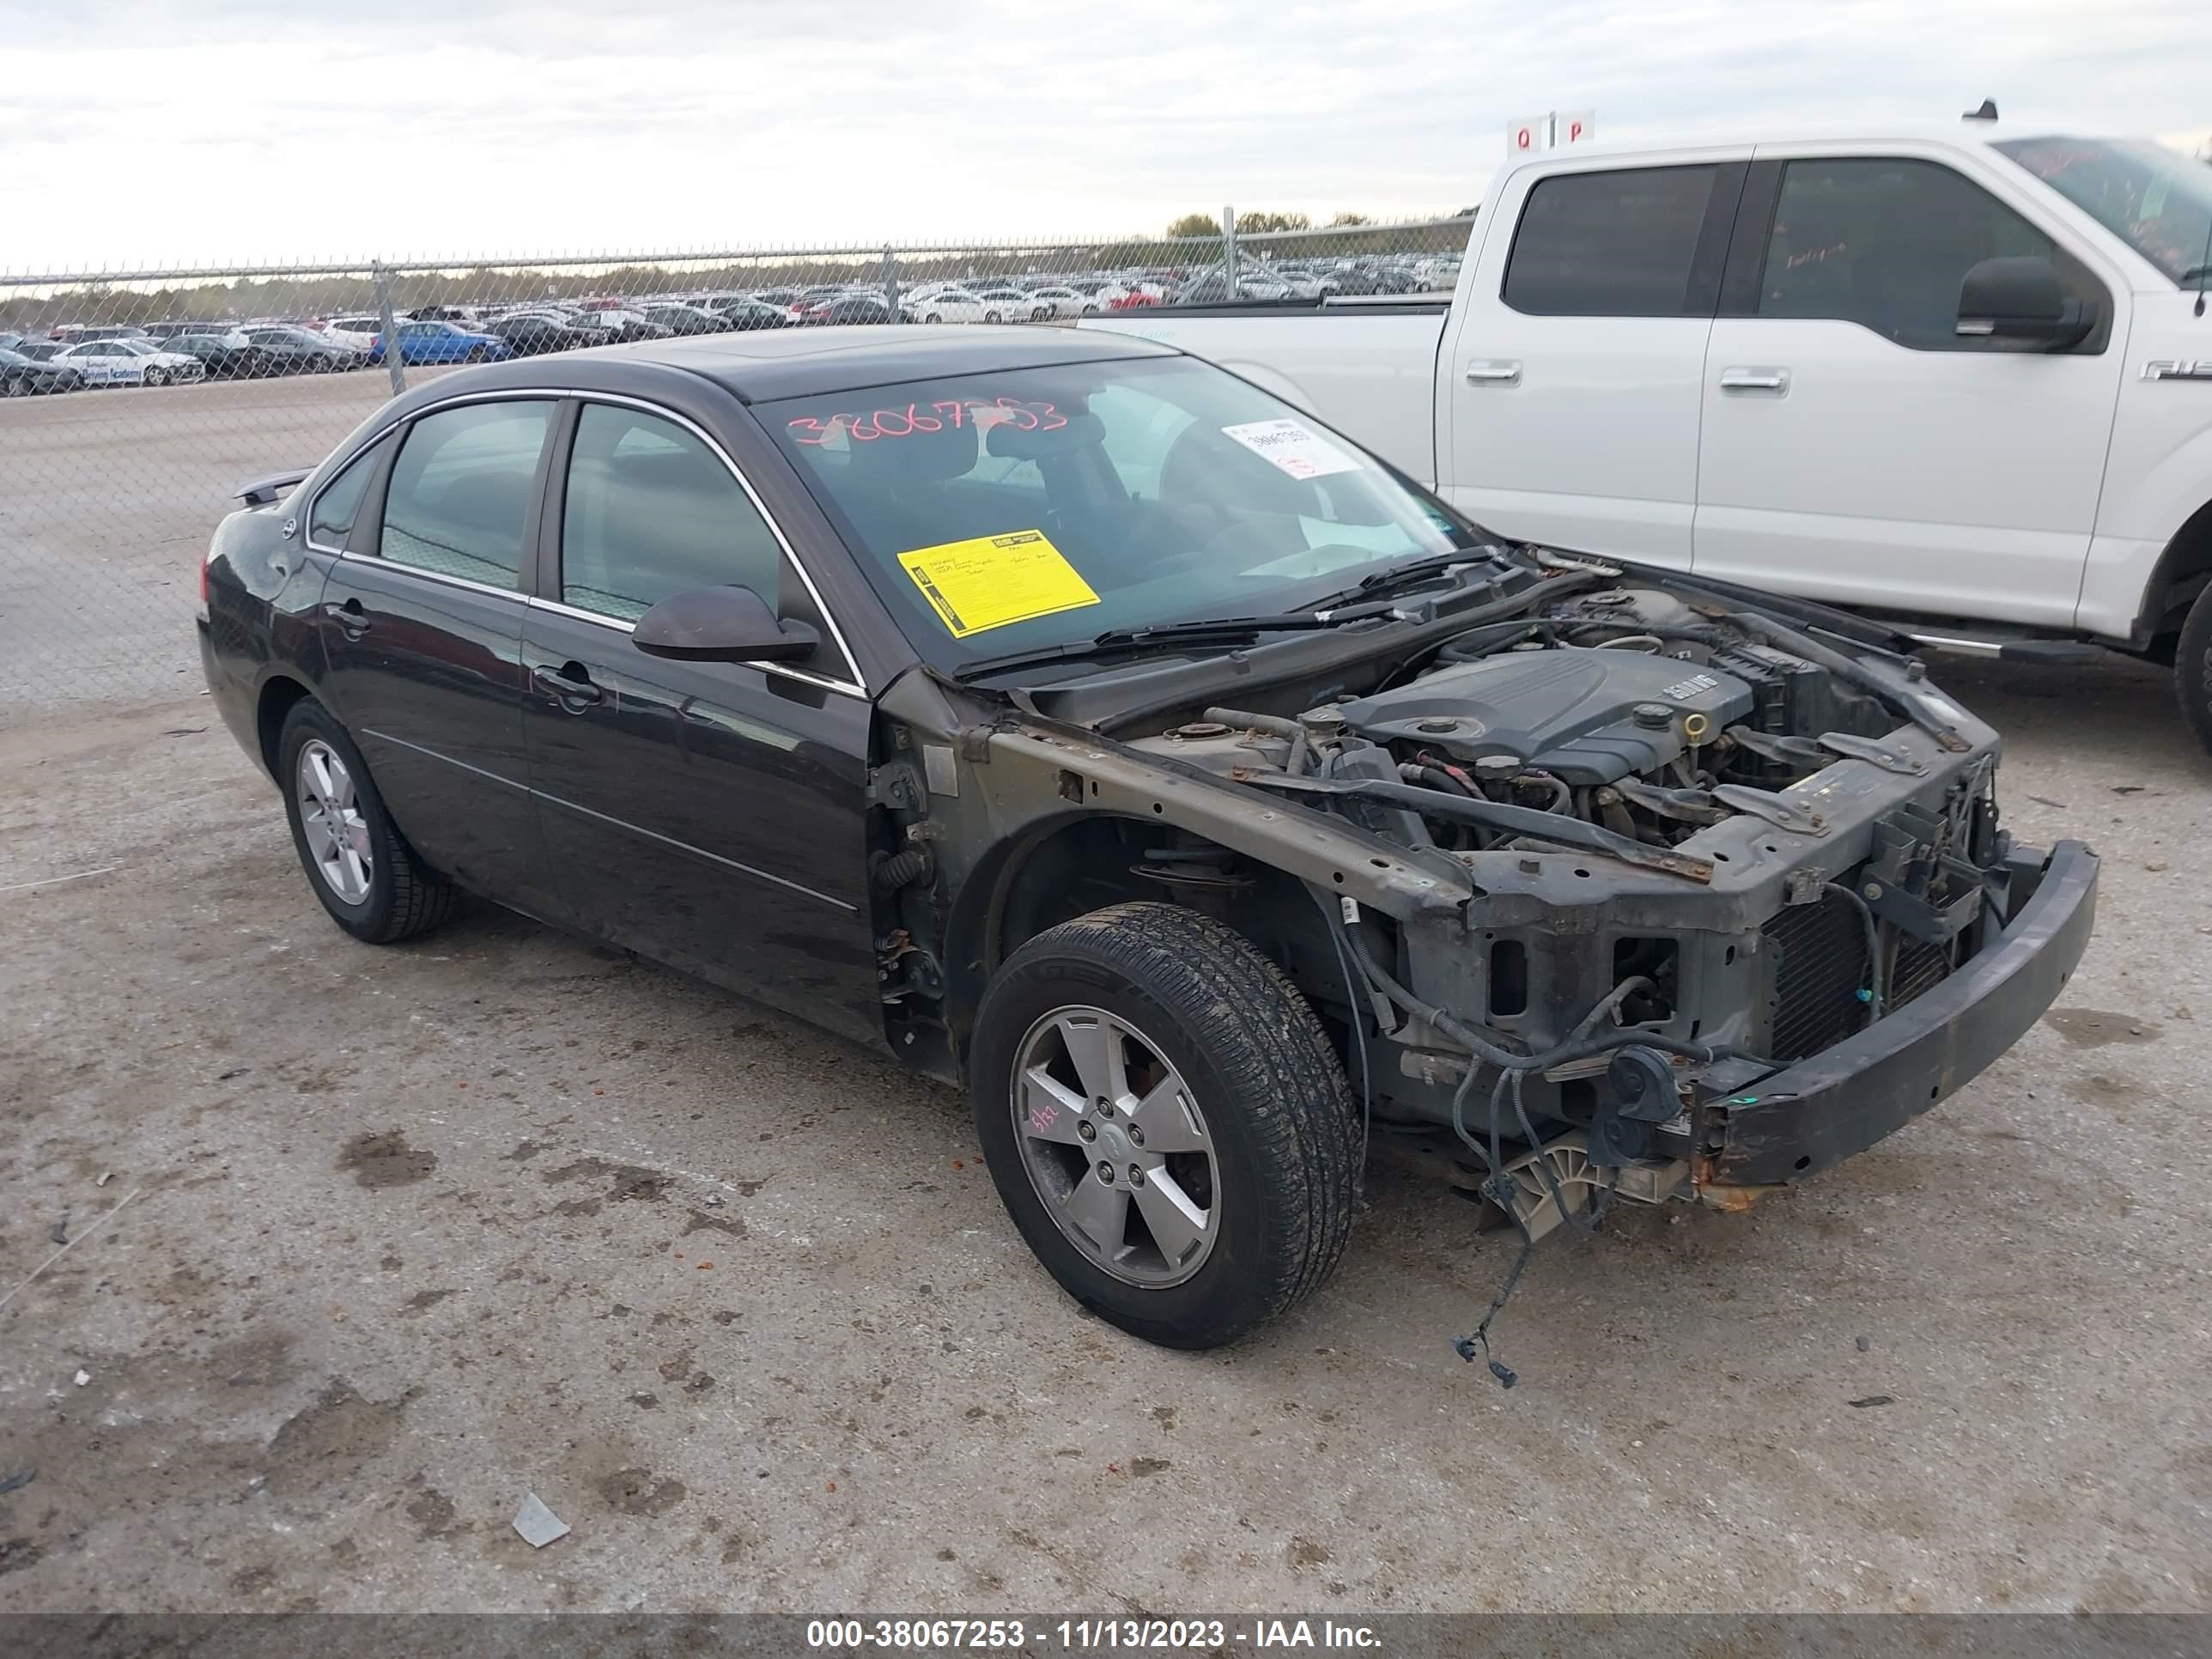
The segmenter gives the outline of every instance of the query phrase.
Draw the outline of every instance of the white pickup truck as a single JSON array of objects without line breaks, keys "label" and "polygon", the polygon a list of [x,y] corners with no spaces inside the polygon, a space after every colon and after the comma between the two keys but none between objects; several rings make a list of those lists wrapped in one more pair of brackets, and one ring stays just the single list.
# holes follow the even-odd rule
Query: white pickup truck
[{"label": "white pickup truck", "polygon": [[1085,323],[1163,340],[1224,365],[1352,434],[1503,535],[1631,559],[1884,614],[1929,647],[2014,656],[2083,655],[2100,645],[2177,665],[2181,705],[2197,736],[2212,748],[2212,331],[2202,292],[2212,257],[2212,168],[2154,143],[2010,131],[1972,119],[1945,131],[1554,152],[1509,162],[1488,187],[1452,297],[1164,310]]}]

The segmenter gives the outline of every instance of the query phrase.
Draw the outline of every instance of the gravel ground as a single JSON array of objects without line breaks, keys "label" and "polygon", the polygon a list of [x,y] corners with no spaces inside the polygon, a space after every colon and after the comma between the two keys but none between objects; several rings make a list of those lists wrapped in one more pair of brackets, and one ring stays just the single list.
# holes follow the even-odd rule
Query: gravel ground
[{"label": "gravel ground", "polygon": [[[1235,1609],[2205,1609],[2212,1605],[2212,1302],[2197,1139],[2212,1020],[2212,892],[2199,862],[2212,780],[2151,672],[1966,669],[1947,682],[2014,735],[2004,799],[2022,836],[2083,835],[2107,858],[2099,934],[2061,1009],[1959,1097],[1840,1170],[1741,1216],[1626,1208],[1595,1240],[1547,1243],[1498,1333],[1522,1384],[1509,1395],[1452,1354],[1511,1259],[1465,1201],[1377,1166],[1344,1270],[1310,1304],[1234,1351],[1194,1357],[1151,1350],[1078,1313],[1030,1260],[979,1168],[963,1102],[876,1057],[737,1000],[486,908],[416,945],[378,951],[331,927],[298,873],[274,796],[197,698],[16,727],[0,737],[0,1609],[591,1608],[1158,1612]],[[575,1530],[535,1553],[507,1525],[533,1491]],[[70,1251],[22,1289],[65,1213]]]}]

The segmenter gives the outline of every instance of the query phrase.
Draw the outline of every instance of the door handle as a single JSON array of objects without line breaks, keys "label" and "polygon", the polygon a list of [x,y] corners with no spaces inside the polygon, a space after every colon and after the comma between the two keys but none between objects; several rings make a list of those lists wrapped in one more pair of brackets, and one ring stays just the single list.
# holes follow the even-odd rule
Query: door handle
[{"label": "door handle", "polygon": [[1722,391],[1758,392],[1786,395],[1790,382],[1790,372],[1783,368],[1728,368],[1722,371],[1718,383]]},{"label": "door handle", "polygon": [[605,690],[592,682],[587,671],[581,664],[572,661],[557,667],[542,665],[532,669],[532,681],[550,694],[567,712],[579,714],[604,700]]},{"label": "door handle", "polygon": [[1522,363],[1517,360],[1493,360],[1476,359],[1469,362],[1465,369],[1465,377],[1469,382],[1481,384],[1517,385],[1522,378]]},{"label": "door handle", "polygon": [[331,613],[336,624],[349,641],[358,641],[369,629],[370,624],[358,598],[349,598]]}]

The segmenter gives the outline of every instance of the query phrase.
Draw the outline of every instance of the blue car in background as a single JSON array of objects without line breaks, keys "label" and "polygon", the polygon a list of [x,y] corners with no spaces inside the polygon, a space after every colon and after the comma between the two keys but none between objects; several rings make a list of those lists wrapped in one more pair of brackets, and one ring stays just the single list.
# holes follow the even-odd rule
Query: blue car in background
[{"label": "blue car in background", "polygon": [[[406,366],[502,361],[513,356],[509,344],[496,337],[472,331],[447,320],[421,320],[399,323],[396,330],[401,362]],[[385,340],[380,333],[369,347],[369,362],[379,364],[384,360]]]}]

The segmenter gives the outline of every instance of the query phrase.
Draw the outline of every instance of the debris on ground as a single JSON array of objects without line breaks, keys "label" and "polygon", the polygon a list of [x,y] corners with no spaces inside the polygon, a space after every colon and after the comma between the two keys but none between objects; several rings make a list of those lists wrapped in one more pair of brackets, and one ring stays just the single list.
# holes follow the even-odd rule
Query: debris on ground
[{"label": "debris on ground", "polygon": [[76,1371],[73,1379],[74,1385],[80,1388],[87,1387],[92,1379],[89,1372],[82,1368]]},{"label": "debris on ground", "polygon": [[24,1469],[0,1477],[0,1496],[3,1496],[27,1486],[36,1479],[38,1472],[35,1468]]},{"label": "debris on ground", "polygon": [[533,1492],[526,1494],[512,1523],[518,1534],[534,1548],[542,1548],[568,1534],[573,1528],[553,1514]]},{"label": "debris on ground", "polygon": [[1884,1407],[1895,1403],[1893,1396],[1884,1394],[1878,1394],[1849,1401],[1848,1404],[1854,1408],[1865,1408]]},{"label": "debris on ground", "polygon": [[1855,1338],[1855,1346],[1859,1352],[1865,1352],[1871,1350],[1871,1340],[1868,1335],[1861,1334]]},{"label": "debris on ground", "polygon": [[65,1208],[50,1231],[51,1241],[58,1245],[65,1245],[69,1243],[68,1231],[69,1212]]},{"label": "debris on ground", "polygon": [[112,1179],[113,1171],[105,1171],[95,1180],[95,1188],[104,1188],[108,1182]]}]

